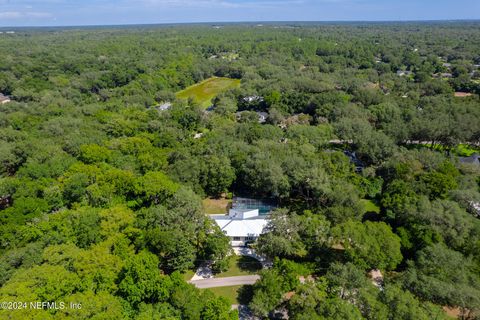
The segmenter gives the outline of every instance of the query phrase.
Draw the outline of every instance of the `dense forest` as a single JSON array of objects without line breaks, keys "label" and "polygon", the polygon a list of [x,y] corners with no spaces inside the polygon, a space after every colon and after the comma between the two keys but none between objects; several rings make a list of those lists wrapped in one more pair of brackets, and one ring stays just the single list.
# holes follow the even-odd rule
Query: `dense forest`
[{"label": "dense forest", "polygon": [[[252,247],[272,261],[273,267],[262,270],[259,282],[244,290],[251,310],[258,318],[323,319],[449,319],[453,312],[464,319],[480,319],[480,166],[460,161],[480,150],[480,22],[437,23],[194,25],[69,29],[22,29],[0,34],[0,92],[12,100],[0,105],[0,301],[59,301],[82,303],[82,309],[0,310],[1,319],[238,319],[227,299],[187,283],[184,274],[208,259],[220,270],[224,268],[230,251],[230,240],[205,213],[201,199],[239,195],[278,202],[265,232]],[[218,93],[208,109],[192,99],[179,99],[175,93],[211,77],[239,79],[240,85]],[[367,274],[377,268],[384,275],[381,284],[375,285]]]}]

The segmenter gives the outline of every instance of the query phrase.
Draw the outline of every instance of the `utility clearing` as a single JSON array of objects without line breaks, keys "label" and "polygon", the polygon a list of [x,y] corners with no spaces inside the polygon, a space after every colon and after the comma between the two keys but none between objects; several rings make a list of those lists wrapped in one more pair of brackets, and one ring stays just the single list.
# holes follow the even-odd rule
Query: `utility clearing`
[{"label": "utility clearing", "polygon": [[241,80],[221,77],[212,77],[178,92],[176,95],[179,99],[191,99],[203,107],[206,108],[210,107],[214,98],[221,93],[231,89],[239,87]]}]

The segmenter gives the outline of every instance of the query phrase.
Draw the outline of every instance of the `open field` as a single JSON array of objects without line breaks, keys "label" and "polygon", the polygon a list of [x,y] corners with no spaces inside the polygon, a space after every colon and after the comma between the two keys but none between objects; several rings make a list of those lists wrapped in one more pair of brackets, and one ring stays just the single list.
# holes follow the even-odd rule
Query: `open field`
[{"label": "open field", "polygon": [[220,93],[240,86],[241,80],[237,79],[223,78],[217,77],[213,77],[191,86],[181,91],[176,94],[177,98],[182,99],[187,99],[191,98],[203,107],[207,108],[211,105],[212,99],[216,97]]}]

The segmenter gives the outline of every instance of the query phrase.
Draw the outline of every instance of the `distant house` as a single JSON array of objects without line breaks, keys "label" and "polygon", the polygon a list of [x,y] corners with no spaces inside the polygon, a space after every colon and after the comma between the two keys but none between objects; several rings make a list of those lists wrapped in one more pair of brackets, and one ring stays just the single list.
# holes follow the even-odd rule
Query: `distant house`
[{"label": "distant house", "polygon": [[480,155],[478,154],[473,154],[472,156],[468,157],[460,157],[459,160],[462,163],[466,164],[470,164],[480,166]]},{"label": "distant house", "polygon": [[454,95],[456,97],[468,97],[473,95],[471,93],[463,92],[455,92]]},{"label": "distant house", "polygon": [[449,63],[443,63],[442,66],[446,68],[450,68],[453,66]]},{"label": "distant house", "polygon": [[471,201],[469,202],[468,211],[472,213],[475,217],[480,218],[480,202]]},{"label": "distant house", "polygon": [[365,164],[357,157],[356,152],[351,152],[346,150],[344,153],[350,160],[351,163],[355,165],[355,168],[356,172],[360,172],[365,168]]},{"label": "distant house", "polygon": [[[256,112],[258,119],[258,123],[262,124],[266,122],[269,116],[268,113],[264,112]],[[241,112],[237,112],[236,115],[237,120],[239,120],[244,116],[246,112],[252,112],[250,111],[239,111]]]},{"label": "distant house", "polygon": [[259,123],[265,123],[267,120],[269,116],[268,113],[264,112],[257,112],[257,114],[259,118]]},{"label": "distant house", "polygon": [[156,108],[160,111],[164,111],[168,110],[172,107],[172,103],[170,102],[166,102],[162,104],[161,104]]},{"label": "distant house", "polygon": [[397,73],[397,75],[401,77],[405,76],[409,76],[413,74],[413,72],[412,71],[398,70]]},{"label": "distant house", "polygon": [[243,98],[243,101],[250,103],[255,102],[263,102],[264,100],[264,98],[260,96],[256,95],[251,95],[253,96],[247,96]]},{"label": "distant house", "polygon": [[433,74],[433,77],[436,78],[441,78],[445,79],[447,78],[451,78],[453,77],[452,73],[437,73]]},{"label": "distant house", "polygon": [[372,284],[380,290],[383,291],[384,285],[384,279],[383,275],[380,270],[376,269],[372,269],[368,274],[368,275],[372,282]]},{"label": "distant house", "polygon": [[6,96],[0,93],[0,104],[4,104],[12,101],[11,100],[8,96]]},{"label": "distant house", "polygon": [[237,247],[242,247],[251,241],[255,241],[263,232],[268,222],[267,216],[261,216],[259,209],[253,209],[231,208],[228,215],[211,215],[211,217],[225,234],[230,238],[232,246]]}]

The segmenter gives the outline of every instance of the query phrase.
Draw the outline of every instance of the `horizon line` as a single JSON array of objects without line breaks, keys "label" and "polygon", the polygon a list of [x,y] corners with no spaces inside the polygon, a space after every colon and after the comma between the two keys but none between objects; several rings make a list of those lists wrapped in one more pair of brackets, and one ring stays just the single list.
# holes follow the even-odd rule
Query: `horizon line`
[{"label": "horizon line", "polygon": [[55,25],[33,25],[11,26],[0,26],[0,29],[31,28],[69,28],[114,27],[151,26],[161,26],[184,25],[205,25],[209,24],[216,25],[228,24],[232,25],[237,24],[289,24],[296,23],[300,24],[304,23],[312,24],[317,23],[321,24],[328,23],[332,24],[339,23],[412,23],[419,22],[423,23],[448,22],[480,22],[480,18],[473,19],[415,19],[411,20],[407,19],[389,20],[344,20],[340,19],[336,20],[268,20],[270,21],[258,20],[232,21],[201,21],[197,22],[193,21],[189,22],[166,22],[144,23],[132,23],[110,24],[93,24],[61,25],[63,24]]}]

